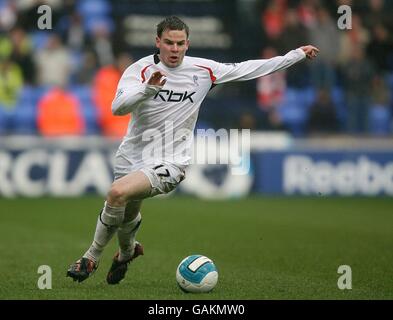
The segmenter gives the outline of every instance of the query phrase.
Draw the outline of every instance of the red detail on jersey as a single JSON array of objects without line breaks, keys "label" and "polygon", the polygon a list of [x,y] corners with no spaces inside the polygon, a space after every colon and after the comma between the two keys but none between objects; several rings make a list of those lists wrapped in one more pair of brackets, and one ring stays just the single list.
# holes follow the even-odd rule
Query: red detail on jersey
[{"label": "red detail on jersey", "polygon": [[208,67],[199,65],[195,65],[195,66],[205,69],[209,72],[210,78],[213,84],[215,82],[216,78],[213,73],[212,69]]},{"label": "red detail on jersey", "polygon": [[143,84],[146,80],[145,75],[146,70],[153,64],[151,64],[147,66],[142,69],[141,74],[142,82]]}]

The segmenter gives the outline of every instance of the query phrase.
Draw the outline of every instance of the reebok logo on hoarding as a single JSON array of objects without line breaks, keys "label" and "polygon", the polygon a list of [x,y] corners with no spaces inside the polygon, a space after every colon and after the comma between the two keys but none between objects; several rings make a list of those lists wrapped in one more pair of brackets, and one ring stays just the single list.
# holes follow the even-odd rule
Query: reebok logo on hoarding
[{"label": "reebok logo on hoarding", "polygon": [[321,193],[327,195],[333,194],[346,195],[351,195],[358,193],[371,196],[383,193],[393,196],[393,161],[389,162],[384,165],[371,160],[365,156],[361,156],[355,161],[341,161],[335,164],[330,161],[322,160],[317,161],[308,156],[300,155],[284,157],[283,166],[283,188],[285,193],[290,194],[298,193],[307,195]]}]

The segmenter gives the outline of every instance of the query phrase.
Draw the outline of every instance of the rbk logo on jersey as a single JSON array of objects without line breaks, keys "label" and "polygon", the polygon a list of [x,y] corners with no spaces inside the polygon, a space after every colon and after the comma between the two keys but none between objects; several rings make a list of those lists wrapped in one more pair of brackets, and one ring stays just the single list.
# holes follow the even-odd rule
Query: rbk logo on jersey
[{"label": "rbk logo on jersey", "polygon": [[194,103],[192,96],[197,92],[193,92],[189,93],[186,91],[183,93],[175,92],[171,90],[160,90],[154,97],[154,99],[160,98],[162,101],[171,102],[182,102],[188,100],[192,103]]}]

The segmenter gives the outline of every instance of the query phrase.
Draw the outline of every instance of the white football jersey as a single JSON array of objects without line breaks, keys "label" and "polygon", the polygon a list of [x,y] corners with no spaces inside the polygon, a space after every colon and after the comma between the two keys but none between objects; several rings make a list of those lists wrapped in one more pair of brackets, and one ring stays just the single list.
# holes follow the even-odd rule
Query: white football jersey
[{"label": "white football jersey", "polygon": [[[144,57],[127,68],[120,79],[115,97],[112,104],[112,112],[116,115],[123,115],[131,112],[132,116],[127,133],[123,139],[118,151],[116,154],[128,162],[133,171],[148,165],[164,162],[168,162],[178,166],[186,166],[190,163],[194,129],[197,120],[198,112],[202,102],[213,85],[236,81],[242,81],[254,79],[289,67],[305,58],[305,54],[301,48],[291,51],[283,56],[279,56],[269,59],[251,60],[239,63],[226,64],[207,59],[185,56],[180,66],[173,68],[166,67],[159,59],[156,54]],[[168,79],[163,87],[148,85],[147,81],[155,71],[161,71]]]}]

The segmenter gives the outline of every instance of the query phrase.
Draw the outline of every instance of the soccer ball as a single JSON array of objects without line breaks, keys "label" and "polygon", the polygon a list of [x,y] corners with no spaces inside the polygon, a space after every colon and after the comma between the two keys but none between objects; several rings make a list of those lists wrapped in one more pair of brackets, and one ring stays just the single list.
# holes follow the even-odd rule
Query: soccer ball
[{"label": "soccer ball", "polygon": [[218,279],[218,274],[217,269],[215,265],[212,260],[205,256],[201,255],[191,255],[182,260],[178,266],[176,272],[176,279],[179,286],[182,290],[186,292],[199,293],[209,292],[214,288],[217,283]]}]

